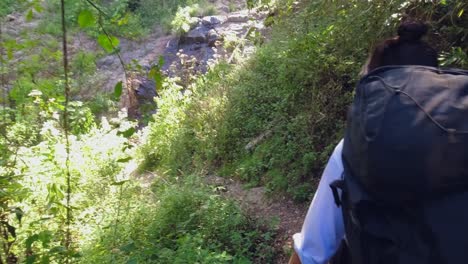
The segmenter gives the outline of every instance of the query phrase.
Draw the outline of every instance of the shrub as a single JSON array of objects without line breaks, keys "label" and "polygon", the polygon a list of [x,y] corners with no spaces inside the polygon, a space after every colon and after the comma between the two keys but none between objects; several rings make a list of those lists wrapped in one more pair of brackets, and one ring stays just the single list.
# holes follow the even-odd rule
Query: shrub
[{"label": "shrub", "polygon": [[[153,194],[141,192],[138,196],[133,189],[133,196],[127,198],[146,202],[131,207],[121,219],[117,230],[103,230],[99,236],[95,238],[101,242],[96,244],[90,243],[84,254],[83,263],[99,263],[113,258],[118,263],[122,261],[144,263],[246,263],[271,262],[275,252],[270,246],[272,237],[266,235],[269,231],[265,231],[248,218],[244,214],[232,201],[225,200],[190,177],[180,182],[160,185],[153,185]],[[115,241],[114,231],[119,234]]]},{"label": "shrub", "polygon": [[[248,181],[253,185],[266,184],[271,191],[285,191],[298,200],[304,200],[311,197],[314,187],[332,150],[343,134],[347,108],[352,99],[353,89],[359,77],[359,73],[369,51],[374,43],[393,34],[400,18],[405,14],[428,19],[434,24],[434,33],[428,36],[430,42],[435,43],[440,51],[445,51],[443,61],[447,64],[462,66],[467,62],[464,52],[468,47],[459,33],[468,20],[463,11],[468,6],[460,1],[448,3],[420,3],[400,0],[389,3],[385,1],[374,1],[370,2],[354,1],[331,3],[327,1],[314,1],[301,4],[301,11],[296,9],[291,1],[284,1],[285,10],[281,8],[276,11],[278,16],[269,42],[258,48],[257,53],[245,63],[233,67],[219,65],[214,71],[199,79],[191,89],[191,94],[176,120],[171,121],[175,125],[169,128],[166,123],[156,121],[150,125],[149,137],[154,138],[162,134],[178,135],[171,138],[163,137],[166,146],[161,157],[154,165],[177,175],[187,171],[216,171]],[[439,41],[442,36],[461,46],[453,49],[444,41]],[[454,23],[449,25],[445,14],[453,15]],[[166,112],[156,114],[155,119],[166,119]],[[172,132],[156,133],[162,127],[167,128]],[[149,140],[146,149],[156,149]],[[180,109],[176,107],[165,106],[165,108]]]},{"label": "shrub", "polygon": [[1,18],[9,14],[14,10],[15,6],[15,0],[5,0],[1,2],[0,3],[0,18]]},{"label": "shrub", "polygon": [[194,5],[181,8],[183,7],[179,7],[171,23],[172,31],[175,33],[182,34],[188,32],[197,20],[196,18],[192,17],[198,8],[198,5]]}]

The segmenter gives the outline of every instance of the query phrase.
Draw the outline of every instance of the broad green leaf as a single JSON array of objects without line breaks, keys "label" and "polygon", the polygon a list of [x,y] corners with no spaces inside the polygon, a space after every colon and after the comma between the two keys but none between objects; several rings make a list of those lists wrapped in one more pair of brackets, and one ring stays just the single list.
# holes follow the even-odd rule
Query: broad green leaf
[{"label": "broad green leaf", "polygon": [[42,242],[43,246],[48,247],[49,243],[50,244],[52,237],[53,236],[51,231],[47,230],[43,230],[45,231],[41,231],[38,235],[38,240]]},{"label": "broad green leaf", "polygon": [[11,60],[14,58],[14,53],[12,49],[7,49],[7,57],[10,61]]},{"label": "broad green leaf", "polygon": [[23,218],[24,213],[21,208],[17,208],[19,207],[15,208],[14,210],[16,217],[20,224],[21,224],[22,216]]},{"label": "broad green leaf", "polygon": [[20,44],[16,41],[18,40],[5,40],[3,43],[5,48],[7,51],[7,56],[9,60],[12,60],[14,56],[14,51],[19,50],[22,48]]},{"label": "broad green leaf", "polygon": [[31,8],[26,15],[26,21],[31,21],[33,18],[33,11]]},{"label": "broad green leaf", "polygon": [[161,69],[164,65],[165,61],[163,56],[160,56],[159,59],[158,64]]},{"label": "broad green leaf", "polygon": [[44,8],[42,5],[42,3],[38,2],[36,3],[35,3],[33,7],[36,12],[41,13],[43,12]]},{"label": "broad green leaf", "polygon": [[110,53],[111,52],[118,47],[119,43],[120,43],[118,39],[114,36],[110,35],[103,34],[99,35],[97,40],[101,47],[105,49],[106,51]]},{"label": "broad green leaf", "polygon": [[150,71],[148,75],[149,77],[150,78],[154,80],[156,85],[156,89],[161,89],[163,84],[163,77],[162,73],[160,69],[161,68],[157,66],[153,66]]},{"label": "broad green leaf", "polygon": [[118,186],[122,185],[130,180],[122,180],[124,181],[120,181],[111,183],[111,185]]},{"label": "broad green leaf", "polygon": [[132,136],[136,131],[137,130],[133,127],[129,128],[128,130],[119,132],[116,134],[120,135],[124,136],[122,137],[128,138]]},{"label": "broad green leaf", "polygon": [[464,12],[464,9],[461,9],[458,14],[459,19],[463,14]]},{"label": "broad green leaf", "polygon": [[35,234],[27,238],[25,242],[26,246],[27,251],[28,250],[31,250],[32,245],[34,242],[39,240],[39,235],[37,234]]},{"label": "broad green leaf", "polygon": [[125,16],[117,21],[117,24],[120,26],[128,24],[130,17],[129,13],[126,13]]},{"label": "broad green leaf", "polygon": [[123,88],[123,84],[122,81],[120,81],[115,85],[114,90],[114,96],[115,100],[117,100],[121,97]]},{"label": "broad green leaf", "polygon": [[253,0],[246,0],[246,3],[249,10],[254,8],[255,3],[254,2]]},{"label": "broad green leaf", "polygon": [[124,143],[124,148],[123,146],[122,151],[126,151],[128,149],[132,149],[134,146],[131,144],[127,142]]},{"label": "broad green leaf", "polygon": [[81,28],[90,27],[95,25],[96,20],[92,12],[91,11],[86,9],[81,11],[78,17],[78,23]]},{"label": "broad green leaf", "polygon": [[124,163],[129,161],[133,158],[132,157],[128,157],[126,158],[118,159],[117,162]]}]

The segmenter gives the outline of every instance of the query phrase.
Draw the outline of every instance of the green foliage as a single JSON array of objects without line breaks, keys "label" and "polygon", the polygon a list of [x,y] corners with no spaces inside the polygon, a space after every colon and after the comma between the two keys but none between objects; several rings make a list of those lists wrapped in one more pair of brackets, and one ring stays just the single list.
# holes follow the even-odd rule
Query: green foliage
[{"label": "green foliage", "polygon": [[78,101],[70,102],[68,110],[70,126],[70,130],[74,135],[84,134],[88,133],[95,127],[94,116],[90,109],[84,106],[82,102]]},{"label": "green foliage", "polygon": [[99,117],[105,114],[109,114],[116,113],[118,109],[113,95],[112,97],[107,94],[100,93],[96,93],[94,97],[86,102],[86,104],[90,109],[94,116]]},{"label": "green foliage", "polygon": [[[106,262],[111,259],[117,263],[183,263],[267,263],[271,262],[275,252],[271,246],[273,236],[265,231],[251,220],[231,201],[226,200],[200,184],[191,177],[182,182],[169,184],[161,179],[153,184],[153,193],[133,190],[133,195],[125,199],[131,199],[128,204],[139,204],[128,208],[126,215],[121,218],[118,230],[103,230],[96,239],[101,242],[95,244],[90,243],[84,252],[83,263],[99,263]],[[116,253],[110,257],[111,252]],[[117,233],[118,237],[113,236]]]},{"label": "green foliage", "polygon": [[79,26],[83,28],[95,26],[96,20],[95,16],[90,10],[86,9],[85,9],[81,11],[78,17],[78,22]]},{"label": "green foliage", "polygon": [[267,6],[273,1],[271,0],[245,0],[246,4],[249,9],[252,9],[259,6]]},{"label": "green foliage", "polygon": [[189,31],[193,25],[197,23],[197,18],[193,16],[198,8],[198,5],[194,5],[181,8],[183,7],[179,7],[175,16],[171,23],[172,30],[176,33],[181,34],[185,33]]},{"label": "green foliage", "polygon": [[100,34],[97,39],[98,42],[101,47],[104,48],[105,51],[109,52],[109,53],[113,51],[117,48],[119,44],[119,40],[115,37],[110,35],[102,34]]},{"label": "green foliage", "polygon": [[[50,118],[33,131],[33,127],[18,122],[8,128],[9,133],[5,136],[10,140],[6,149],[11,151],[10,163],[2,166],[2,180],[7,174],[13,180],[7,184],[0,181],[2,188],[9,186],[16,192],[8,201],[9,207],[18,209],[11,214],[19,216],[20,210],[25,213],[13,223],[16,227],[16,239],[11,248],[11,253],[16,256],[27,261],[40,261],[48,263],[62,263],[67,254],[76,255],[76,251],[70,252],[64,251],[63,242],[65,235],[63,231],[66,217],[65,196],[67,185],[65,174],[65,137],[58,121]],[[92,214],[118,199],[117,187],[113,187],[113,183],[117,181],[122,166],[118,161],[130,154],[122,151],[127,141],[124,137],[118,135],[118,131],[105,124],[98,129],[92,125],[93,116],[83,109],[80,104],[72,103],[69,110],[72,132],[81,134],[79,139],[71,136],[71,156],[72,186],[74,193],[72,204],[75,216],[72,228],[74,237],[84,241],[90,228],[96,228],[97,215]],[[122,121],[121,129],[126,129],[133,125]],[[13,159],[20,159],[22,163],[13,163]],[[14,170],[8,171],[9,166],[14,166]],[[24,147],[15,148],[20,145]]]},{"label": "green foliage", "polygon": [[[262,45],[251,59],[236,66],[220,63],[203,76],[196,76],[193,66],[196,62],[188,58],[179,78],[162,78],[162,61],[150,70],[149,75],[158,85],[157,112],[148,128],[138,132],[135,124],[127,121],[123,112],[117,113],[117,101],[124,91],[123,82],[117,83],[113,94],[96,93],[96,54],[73,47],[70,62],[72,94],[67,106],[70,157],[68,165],[64,123],[65,104],[61,44],[56,37],[61,34],[58,0],[42,1],[5,1],[0,2],[0,18],[13,11],[22,11],[29,21],[39,20],[38,36],[26,30],[15,37],[4,36],[0,41],[5,52],[1,56],[2,87],[6,87],[0,111],[0,256],[1,264],[10,256],[17,257],[20,263],[62,263],[70,256],[77,263],[272,263],[275,255],[272,245],[274,233],[251,219],[231,201],[225,199],[187,175],[214,172],[239,178],[251,186],[264,185],[272,192],[284,191],[299,201],[308,199],[334,146],[342,136],[345,114],[361,67],[372,45],[378,40],[391,35],[402,16],[407,14],[428,20],[434,28],[427,38],[441,53],[440,61],[444,66],[467,67],[467,4],[463,1],[422,2],[418,1],[313,1],[301,3],[299,9],[293,1],[284,1],[269,19],[274,28],[269,42],[257,41]],[[192,17],[213,14],[214,8],[203,1],[189,0],[150,1],[146,0],[96,0],[97,10],[85,1],[66,1],[66,18],[71,34],[81,30],[94,37],[106,52],[118,52],[118,36],[133,38],[142,36],[157,23],[167,27],[172,23],[176,30],[186,30]],[[70,250],[66,251],[67,209],[72,211],[70,227],[73,242]],[[137,166],[144,174],[140,180],[133,180]],[[66,207],[68,185],[72,194],[70,208]],[[237,46],[238,42],[227,38],[227,47]],[[109,121],[102,116],[110,113],[117,116]],[[67,181],[67,164],[71,171],[70,185]],[[135,152],[135,142],[143,142],[142,146]],[[249,1],[251,5],[263,1]]]},{"label": "green foliage", "polygon": [[72,59],[71,62],[70,66],[72,71],[75,75],[80,76],[91,75],[95,73],[96,69],[96,54],[92,53],[92,52],[80,50],[80,51],[75,54]]},{"label": "green foliage", "polygon": [[160,97],[156,99],[159,114],[155,116],[155,122],[159,123],[159,126],[152,126],[144,139],[144,142],[149,142],[140,148],[143,154],[143,158],[141,166],[142,170],[151,168],[163,164],[168,164],[170,160],[175,158],[173,151],[174,150],[173,142],[179,135],[183,131],[180,131],[180,124],[179,120],[183,120],[185,116],[185,108],[189,102],[189,96],[182,93],[182,87],[176,84],[174,80],[168,79],[164,84],[163,89],[160,93]]},{"label": "green foliage", "polygon": [[468,53],[463,51],[464,50],[460,47],[454,47],[448,52],[442,53],[439,59],[440,61],[440,65],[444,67],[451,66],[455,65],[465,69],[468,68]]},{"label": "green foliage", "polygon": [[15,6],[15,0],[4,0],[0,2],[0,18],[4,17],[4,16],[9,14],[14,10]]},{"label": "green foliage", "polygon": [[[171,23],[174,19],[175,15],[180,8],[188,6],[192,6],[195,4],[199,4],[199,7],[192,11],[192,15],[208,15],[214,13],[212,6],[208,1],[204,0],[170,0],[160,1],[144,0],[140,0],[135,12],[140,15],[142,21],[142,25],[149,27],[151,27],[156,24],[160,25],[168,32],[171,28]],[[180,18],[175,20],[181,20]],[[181,22],[177,22],[178,25]]]},{"label": "green foliage", "polygon": [[[141,167],[150,166],[177,175],[181,173],[217,170],[224,175],[235,176],[248,182],[252,185],[266,185],[270,191],[283,191],[300,201],[310,198],[316,183],[331,152],[343,133],[346,110],[352,98],[352,91],[367,56],[374,43],[393,34],[400,18],[406,14],[434,21],[434,33],[427,38],[442,52],[445,64],[459,67],[465,65],[466,59],[466,16],[461,10],[467,9],[465,4],[459,0],[445,4],[398,1],[374,1],[370,2],[354,1],[342,2],[316,1],[302,4],[302,11],[295,10],[292,1],[285,1],[285,8],[277,10],[276,24],[269,42],[262,46],[250,60],[237,67],[219,65],[217,69],[202,77],[184,93],[174,89],[161,97],[160,109],[172,109],[158,112],[154,123],[150,124],[148,138],[140,153],[149,159]],[[453,50],[449,43],[438,41],[441,37],[461,44]],[[167,98],[183,97],[185,102],[171,101]],[[452,24],[447,19],[452,15]]]}]

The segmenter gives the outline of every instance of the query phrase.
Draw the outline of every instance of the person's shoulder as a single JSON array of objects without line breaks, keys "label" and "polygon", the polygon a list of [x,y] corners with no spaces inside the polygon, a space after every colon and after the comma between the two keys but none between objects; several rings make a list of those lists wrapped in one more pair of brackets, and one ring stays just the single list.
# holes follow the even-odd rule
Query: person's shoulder
[{"label": "person's shoulder", "polygon": [[332,158],[335,159],[336,159],[341,162],[341,158],[342,154],[344,140],[342,138],[339,143],[336,146],[332,154]]},{"label": "person's shoulder", "polygon": [[343,144],[344,140],[342,138],[339,143],[336,146],[332,154],[331,159],[335,166],[338,166],[341,170],[343,169],[342,160],[342,156]]},{"label": "person's shoulder", "polygon": [[344,142],[344,138],[343,140],[342,138],[335,148],[334,153],[340,152],[338,153],[341,155],[343,147]]}]

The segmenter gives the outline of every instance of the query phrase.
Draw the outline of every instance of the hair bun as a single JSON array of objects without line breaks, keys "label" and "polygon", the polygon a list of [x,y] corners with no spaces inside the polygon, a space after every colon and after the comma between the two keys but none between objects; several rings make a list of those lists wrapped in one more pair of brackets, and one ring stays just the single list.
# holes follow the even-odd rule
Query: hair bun
[{"label": "hair bun", "polygon": [[405,21],[399,26],[398,31],[398,35],[402,41],[417,41],[421,39],[427,32],[428,30],[428,26],[422,22],[418,21]]}]

